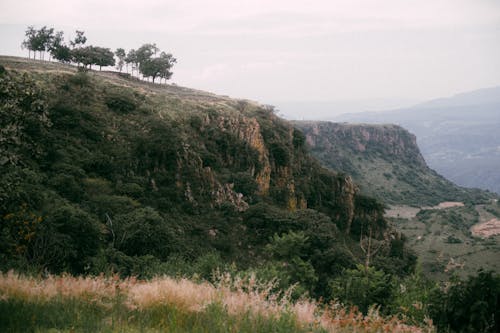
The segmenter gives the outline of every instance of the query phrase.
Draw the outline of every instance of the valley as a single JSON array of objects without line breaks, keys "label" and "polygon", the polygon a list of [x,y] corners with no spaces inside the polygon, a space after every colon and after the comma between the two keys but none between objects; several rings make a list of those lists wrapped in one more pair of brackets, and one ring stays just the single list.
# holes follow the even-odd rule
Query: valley
[{"label": "valley", "polygon": [[448,280],[452,275],[465,276],[473,273],[482,268],[490,269],[500,272],[500,231],[496,217],[488,211],[499,210],[496,201],[485,204],[473,205],[464,205],[425,207],[419,208],[401,205],[397,206],[390,206],[386,213],[393,226],[405,234],[408,238],[410,246],[417,252],[423,269],[434,278],[441,280]]}]

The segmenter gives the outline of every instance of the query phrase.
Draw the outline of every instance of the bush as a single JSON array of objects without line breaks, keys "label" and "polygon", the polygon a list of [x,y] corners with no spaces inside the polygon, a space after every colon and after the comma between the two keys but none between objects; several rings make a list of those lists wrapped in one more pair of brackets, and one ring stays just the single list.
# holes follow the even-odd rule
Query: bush
[{"label": "bush", "polygon": [[39,233],[35,235],[36,239],[31,250],[36,257],[39,263],[54,272],[68,271],[74,273],[83,273],[90,260],[91,257],[98,253],[102,241],[103,227],[87,213],[76,206],[68,204],[56,206],[55,210],[48,213],[46,218],[40,225]]},{"label": "bush", "polygon": [[383,272],[371,267],[366,267],[359,265],[354,269],[346,269],[341,276],[335,279],[331,282],[332,298],[336,298],[346,304],[358,307],[363,313],[367,313],[368,309],[373,305],[384,305],[389,304],[392,296],[392,288],[391,277]]},{"label": "bush", "polygon": [[467,281],[463,281],[457,280],[444,292],[436,296],[431,311],[432,318],[439,329],[443,331],[460,332],[477,332],[492,333],[500,331],[500,313],[498,310],[500,307],[500,276],[492,273],[480,270],[476,276],[469,277]]},{"label": "bush", "polygon": [[130,92],[113,92],[108,94],[105,98],[105,103],[110,110],[115,111],[121,113],[128,113],[136,109],[137,107],[135,99],[132,97]]}]

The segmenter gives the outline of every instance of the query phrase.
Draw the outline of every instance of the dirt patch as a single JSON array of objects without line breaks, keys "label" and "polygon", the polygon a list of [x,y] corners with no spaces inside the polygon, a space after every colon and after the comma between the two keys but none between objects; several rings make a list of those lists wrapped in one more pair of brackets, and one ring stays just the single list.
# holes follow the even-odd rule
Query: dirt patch
[{"label": "dirt patch", "polygon": [[471,231],[474,236],[478,236],[486,238],[492,236],[496,235],[500,235],[500,220],[498,219],[491,219],[489,221],[477,224],[473,226],[472,225]]},{"label": "dirt patch", "polygon": [[455,207],[463,207],[464,205],[464,203],[460,202],[442,202],[437,206],[434,207],[437,209],[443,209]]}]

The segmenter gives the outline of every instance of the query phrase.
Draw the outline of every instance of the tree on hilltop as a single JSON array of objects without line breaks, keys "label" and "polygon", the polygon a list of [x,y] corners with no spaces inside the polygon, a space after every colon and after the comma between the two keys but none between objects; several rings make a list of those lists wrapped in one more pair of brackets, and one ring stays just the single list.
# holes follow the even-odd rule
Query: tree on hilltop
[{"label": "tree on hilltop", "polygon": [[71,51],[72,56],[74,61],[78,63],[82,63],[85,67],[89,66],[91,70],[93,65],[98,65],[102,70],[102,66],[114,66],[115,64],[114,53],[108,48],[99,47],[90,45],[85,47],[76,48]]},{"label": "tree on hilltop", "polygon": [[[25,35],[27,39],[23,41],[21,45],[22,47],[34,52],[34,60],[36,57],[36,51],[38,51],[40,60],[43,60],[44,56],[44,52],[50,49],[52,42],[54,38],[54,28],[48,28],[45,26],[38,30],[34,29],[34,26],[29,26],[26,31]],[[29,52],[29,58],[31,53]]]},{"label": "tree on hilltop", "polygon": [[158,76],[161,79],[169,80],[172,75],[171,69],[176,60],[172,55],[162,52],[159,57],[155,58],[151,58],[147,59],[140,64],[140,70],[143,75],[147,77],[152,77],[153,84]]},{"label": "tree on hilltop", "polygon": [[138,64],[139,71],[143,76],[147,78],[151,77],[154,84],[156,77],[163,78],[167,80],[171,77],[172,73],[170,70],[176,61],[176,59],[170,54],[163,52],[160,53],[160,56],[154,56],[160,51],[156,44],[147,43],[141,46],[135,53],[135,60]]},{"label": "tree on hilltop", "polygon": [[45,25],[44,27],[38,31],[38,35],[40,46],[40,50],[42,53],[42,60],[44,60],[45,51],[49,51],[53,41],[54,37],[54,29],[52,28],[47,28]]},{"label": "tree on hilltop", "polygon": [[78,46],[82,46],[86,43],[87,39],[88,38],[84,35],[84,31],[82,31],[76,30],[76,35],[73,41],[70,41],[70,45],[74,48]]},{"label": "tree on hilltop", "polygon": [[[34,45],[36,37],[36,31],[33,26],[29,26],[25,32],[25,35],[26,39],[22,42],[21,46],[24,50],[24,48],[28,49],[29,53],[28,58],[31,59],[31,51],[35,51],[35,45]],[[35,57],[35,52],[34,54],[34,59]]]},{"label": "tree on hilltop", "polygon": [[155,44],[147,43],[149,44],[143,44],[136,52],[136,56],[139,63],[141,63],[148,60],[159,51],[159,50]]},{"label": "tree on hilltop", "polygon": [[123,66],[125,63],[126,54],[124,49],[122,48],[117,48],[115,52],[116,57],[118,58],[118,62],[116,68],[121,72],[122,72]]},{"label": "tree on hilltop", "polygon": [[137,69],[138,65],[138,61],[137,54],[136,50],[132,49],[127,53],[127,55],[125,59],[124,58],[127,68],[127,73],[128,71],[128,67],[129,63],[131,66],[131,70],[133,76],[134,69]]},{"label": "tree on hilltop", "polygon": [[64,33],[62,31],[58,31],[55,35],[49,48],[50,53],[54,59],[64,63],[69,63],[71,60],[71,49],[67,46],[64,43],[64,36],[63,38]]},{"label": "tree on hilltop", "polygon": [[132,48],[127,54],[123,48],[118,48],[114,54],[109,48],[90,45],[86,46],[87,38],[84,31],[76,30],[74,39],[69,41],[69,45],[64,42],[64,35],[63,31],[54,32],[54,28],[48,28],[45,26],[37,31],[33,26],[29,26],[25,32],[25,40],[22,42],[21,47],[29,50],[28,58],[31,58],[31,50],[34,54],[34,59],[36,59],[36,51],[40,52],[39,59],[44,60],[44,52],[49,51],[52,58],[64,63],[72,63],[78,66],[82,65],[86,68],[92,69],[92,65],[97,65],[101,71],[103,66],[113,66],[117,65],[116,69],[122,72],[124,64],[128,73],[129,64],[131,67],[131,74],[134,75],[134,70],[137,77],[148,80],[151,78],[153,83],[159,78],[167,80],[171,78],[172,73],[171,69],[177,60],[169,53],[161,52],[155,43],[145,43],[136,50]]}]

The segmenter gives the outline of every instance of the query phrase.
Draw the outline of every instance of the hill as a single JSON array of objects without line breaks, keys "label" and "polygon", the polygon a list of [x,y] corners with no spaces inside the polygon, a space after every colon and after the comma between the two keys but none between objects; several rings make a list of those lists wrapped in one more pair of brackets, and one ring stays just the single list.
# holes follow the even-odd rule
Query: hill
[{"label": "hill", "polygon": [[500,172],[497,166],[500,165],[500,137],[497,130],[500,125],[500,86],[461,94],[420,104],[410,108],[396,110],[345,115],[337,117],[336,121],[376,123],[393,123],[398,124],[406,128],[416,135],[423,155],[431,168],[457,184],[462,186],[486,189],[500,193]]},{"label": "hill", "polygon": [[458,187],[428,167],[416,143],[416,137],[401,127],[394,125],[378,125],[296,121],[295,126],[303,131],[312,154],[326,166],[331,169],[341,171],[351,175],[360,188],[362,192],[375,197],[389,204],[402,204],[418,206],[433,206],[446,201],[464,201],[471,202],[487,200],[492,195],[476,190],[466,189]]},{"label": "hill", "polygon": [[[31,62],[17,58],[0,58],[5,69],[1,75],[2,120],[1,146],[2,150],[0,208],[2,219],[0,270],[14,268],[57,273],[67,271],[75,274],[109,272],[146,277],[156,274],[198,274],[210,280],[212,269],[257,270],[261,278],[280,278],[283,287],[298,283],[297,293],[308,292],[314,296],[331,298],[330,280],[341,274],[342,270],[367,262],[397,275],[411,273],[416,257],[404,246],[404,238],[389,227],[383,216],[383,206],[372,198],[360,194],[349,176],[323,168],[307,151],[303,134],[289,123],[276,116],[272,109],[250,101],[238,100],[171,85],[155,85],[115,73],[77,71],[76,67],[44,62]],[[360,244],[364,237],[385,246],[375,255],[366,254]]]},{"label": "hill", "polygon": [[[384,204],[360,192],[349,175],[323,167],[308,151],[305,134],[275,115],[274,108],[172,85],[154,85],[119,73],[89,71],[72,66],[0,56],[0,272],[17,271],[0,275],[0,327],[10,331],[97,330],[151,331],[168,329],[197,331],[211,327],[216,330],[324,331],[321,326],[371,331],[392,330],[429,331],[430,316],[444,329],[451,326],[494,327],[496,319],[489,315],[497,307],[490,301],[496,293],[498,277],[483,273],[444,291],[416,270],[416,255],[408,248],[406,236],[396,230],[384,216]],[[245,313],[233,312],[231,305],[252,297],[268,316],[267,306],[285,306],[285,313],[278,311],[276,317],[263,316],[244,303]],[[463,312],[455,321],[455,307],[478,301],[484,294],[487,299],[480,312],[489,319],[477,325],[475,308]],[[216,288],[222,273],[230,288]],[[144,306],[134,303],[137,298],[154,303]],[[480,283],[473,294],[461,291]],[[202,289],[217,297],[200,298]],[[398,318],[421,328],[405,326]],[[335,299],[347,307],[336,307]]]}]

